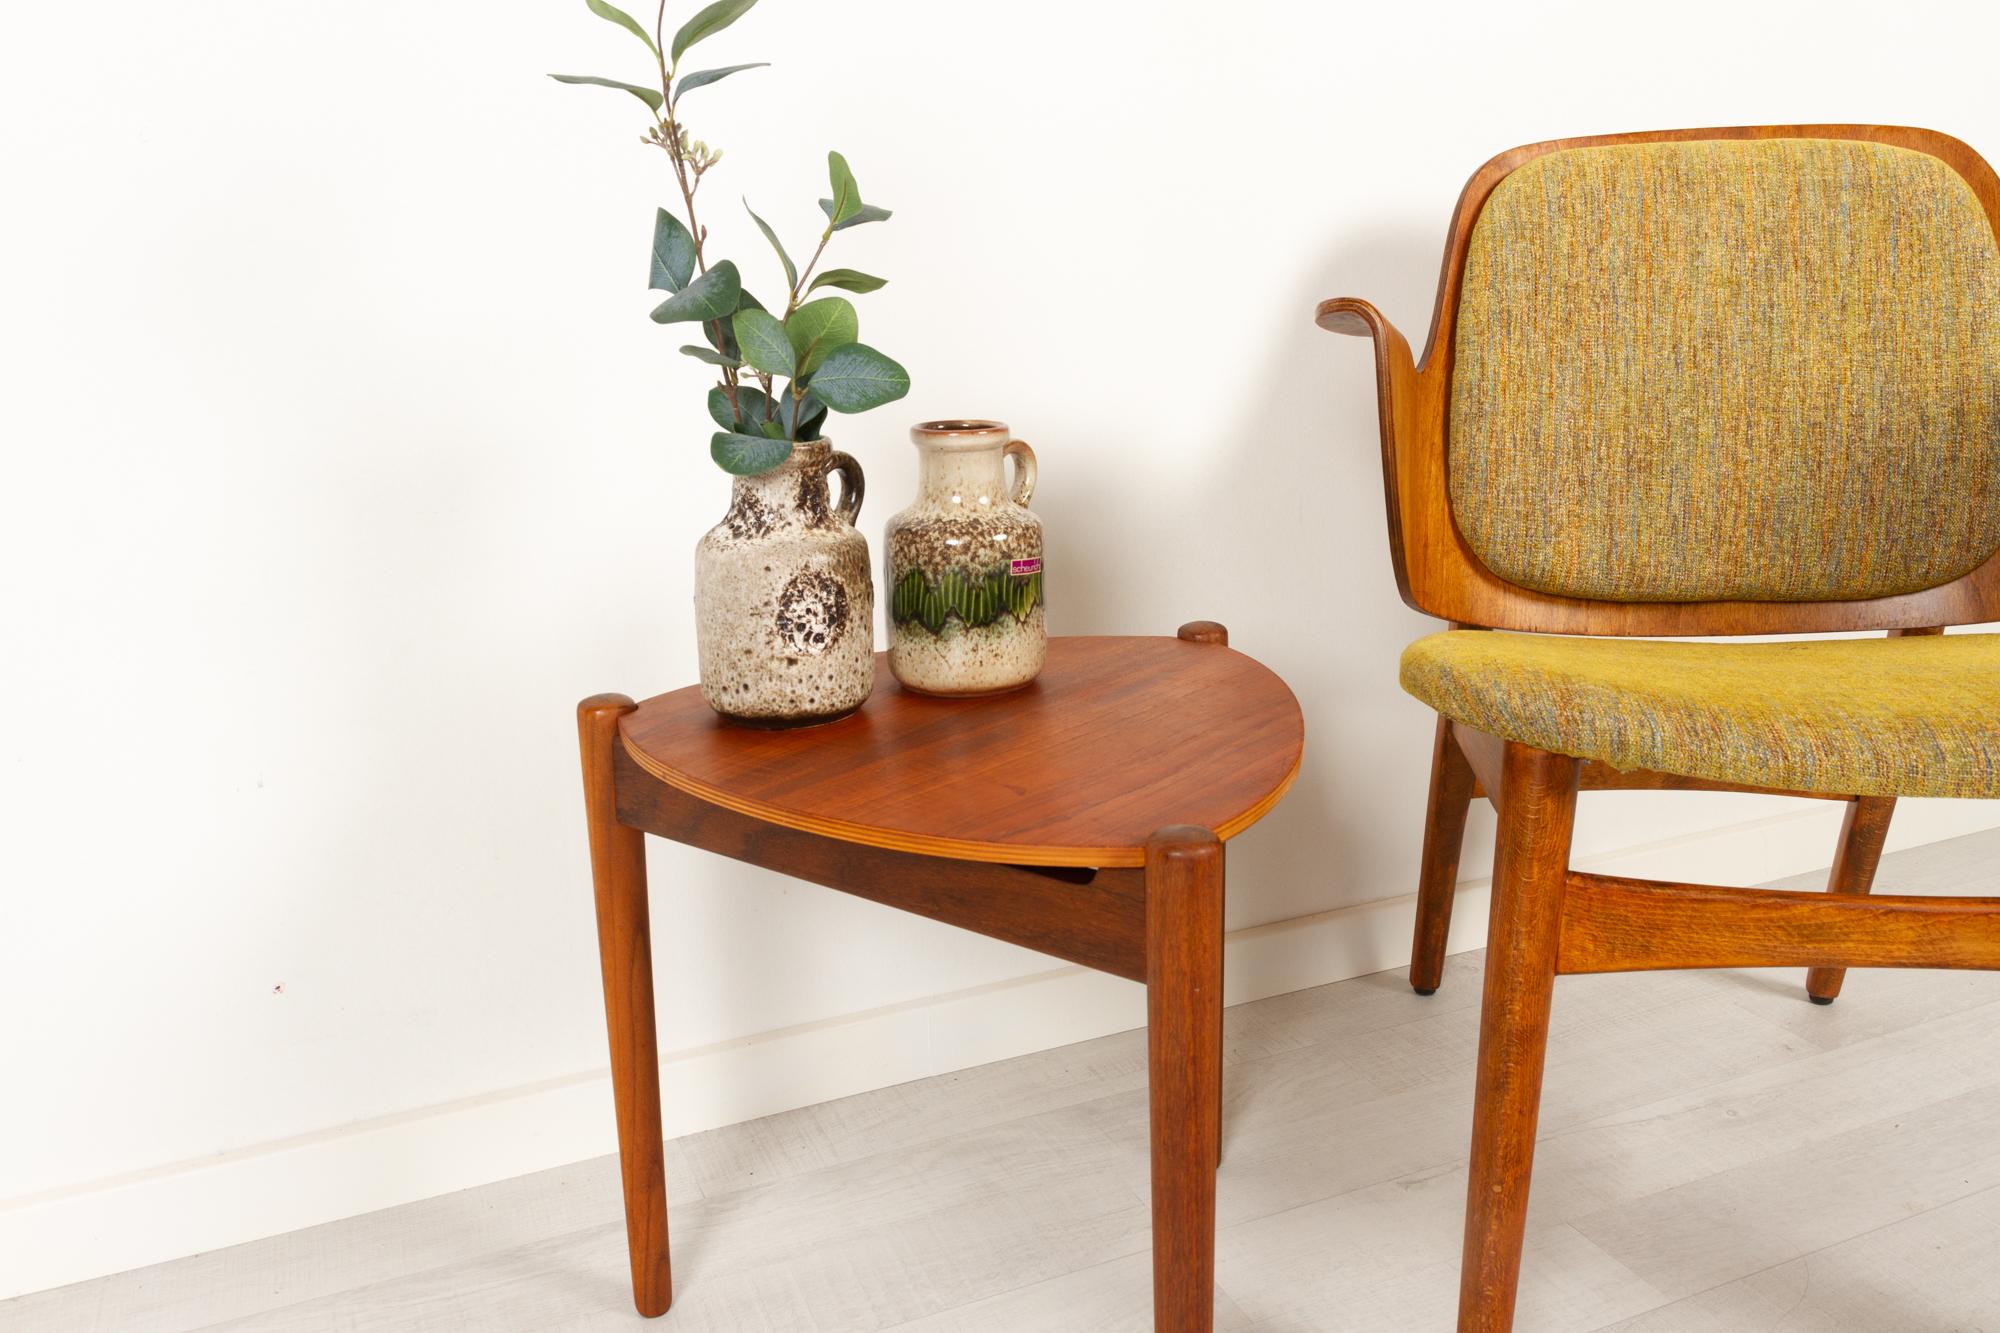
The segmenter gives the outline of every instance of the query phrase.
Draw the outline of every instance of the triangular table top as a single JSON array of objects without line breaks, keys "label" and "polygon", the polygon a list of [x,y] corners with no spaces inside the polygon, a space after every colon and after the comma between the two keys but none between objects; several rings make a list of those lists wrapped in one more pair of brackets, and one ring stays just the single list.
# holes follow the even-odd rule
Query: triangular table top
[{"label": "triangular table top", "polygon": [[1226,646],[1161,637],[1051,638],[1046,667],[1034,683],[1012,693],[973,699],[940,699],[903,690],[878,654],[875,692],[858,713],[825,726],[775,731],[742,728],[717,717],[693,687],[648,699],[619,723],[633,761],[661,780],[706,801],[771,823],[861,844],[957,859],[1041,866],[1140,866],[1147,837],[1162,826],[1191,823],[1229,839],[1270,810],[1296,777],[1304,744],[1301,713],[1291,691],[1271,670]]}]

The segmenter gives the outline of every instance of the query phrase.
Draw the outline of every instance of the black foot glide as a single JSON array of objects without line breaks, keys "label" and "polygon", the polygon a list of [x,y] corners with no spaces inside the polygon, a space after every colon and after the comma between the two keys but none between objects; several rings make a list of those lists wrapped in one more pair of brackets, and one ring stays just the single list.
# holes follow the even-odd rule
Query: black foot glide
[{"label": "black foot glide", "polygon": [[1412,987],[1417,995],[1427,997],[1436,994],[1436,988],[1425,989]]},{"label": "black foot glide", "polygon": [[1835,997],[1822,997],[1809,994],[1809,998],[1813,1004],[1822,1006],[1833,1004]]}]

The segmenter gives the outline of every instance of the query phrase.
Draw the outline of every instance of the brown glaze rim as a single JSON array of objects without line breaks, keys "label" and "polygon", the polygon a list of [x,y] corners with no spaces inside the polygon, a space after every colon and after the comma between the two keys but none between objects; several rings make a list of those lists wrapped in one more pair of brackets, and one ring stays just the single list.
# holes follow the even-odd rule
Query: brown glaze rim
[{"label": "brown glaze rim", "polygon": [[963,418],[922,422],[912,427],[910,433],[912,441],[918,448],[946,452],[969,452],[1000,449],[1012,441],[1012,432],[1006,423],[997,420]]},{"label": "brown glaze rim", "polygon": [[962,448],[987,448],[1002,446],[1012,438],[1010,428],[1002,421],[971,418],[938,420],[920,423],[911,428],[911,440],[918,445],[947,449]]}]

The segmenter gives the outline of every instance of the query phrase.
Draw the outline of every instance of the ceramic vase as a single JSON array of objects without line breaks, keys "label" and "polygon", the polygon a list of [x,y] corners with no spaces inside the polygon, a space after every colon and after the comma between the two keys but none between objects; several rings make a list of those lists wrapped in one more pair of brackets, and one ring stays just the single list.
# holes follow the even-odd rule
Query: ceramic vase
[{"label": "ceramic vase", "polygon": [[[697,545],[695,599],[701,686],[705,700],[727,719],[753,727],[793,727],[831,721],[857,710],[873,689],[874,664],[871,568],[866,538],[853,526],[865,492],[860,464],[822,440],[798,443],[785,463],[760,475],[734,478],[729,513]],[[838,504],[833,501],[829,477],[837,472],[843,480]]]},{"label": "ceramic vase", "polygon": [[[910,432],[920,457],[918,494],[914,502],[887,522],[885,563],[889,602],[889,664],[903,686],[927,694],[964,696],[995,693],[1024,686],[1040,672],[1046,655],[1042,523],[1026,507],[1036,484],[1036,456],[1025,442],[1013,439],[1003,422],[971,420],[927,422]],[[1015,459],[1014,480],[1007,481],[1006,459]]]}]

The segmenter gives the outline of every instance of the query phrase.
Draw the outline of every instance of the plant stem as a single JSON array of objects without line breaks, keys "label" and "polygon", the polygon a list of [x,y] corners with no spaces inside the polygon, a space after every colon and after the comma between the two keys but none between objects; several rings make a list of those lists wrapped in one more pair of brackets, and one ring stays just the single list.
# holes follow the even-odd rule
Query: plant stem
[{"label": "plant stem", "polygon": [[662,87],[662,109],[660,121],[666,145],[684,201],[690,234],[694,243],[698,271],[705,274],[707,270],[703,251],[704,235],[698,223],[693,198],[694,193],[680,145],[680,127],[676,121],[671,80],[678,67],[669,67],[663,50],[659,50],[664,20],[665,0],[661,0],[655,26],[655,46]]},{"label": "plant stem", "polygon": [[787,319],[796,310],[800,302],[801,293],[823,253],[831,237],[832,227],[831,223],[823,233],[813,255],[806,266],[799,272],[799,276],[791,291],[786,313]]},{"label": "plant stem", "polygon": [[[706,234],[698,222],[694,200],[694,190],[681,147],[681,130],[676,118],[676,107],[673,91],[673,78],[677,71],[677,61],[670,68],[665,54],[663,32],[666,0],[659,1],[654,32],[654,46],[661,79],[662,111],[659,120],[676,179],[682,194],[698,272],[704,275],[708,272],[704,252]],[[737,391],[738,379],[735,369],[724,366],[721,370],[722,383],[734,420],[741,420]],[[705,321],[711,342],[721,351],[724,341],[721,321]]]},{"label": "plant stem", "polygon": [[[802,293],[828,244],[834,227],[830,219],[809,262],[800,271],[791,291],[786,312],[787,319],[798,309]],[[790,434],[795,437],[803,421],[802,401],[808,391],[796,378],[787,385],[793,404],[793,422]]]}]

